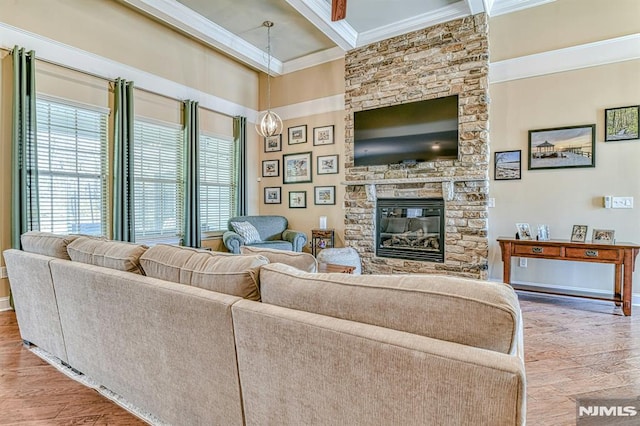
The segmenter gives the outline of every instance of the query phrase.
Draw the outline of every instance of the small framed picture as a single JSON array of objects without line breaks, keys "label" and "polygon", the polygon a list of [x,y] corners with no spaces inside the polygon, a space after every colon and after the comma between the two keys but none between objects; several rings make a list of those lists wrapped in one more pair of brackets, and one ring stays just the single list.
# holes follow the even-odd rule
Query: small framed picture
[{"label": "small framed picture", "polygon": [[588,227],[587,225],[573,225],[573,227],[571,237],[571,242],[585,242],[587,233]]},{"label": "small framed picture", "polygon": [[290,145],[294,144],[307,143],[307,125],[299,125],[301,126],[289,127],[288,130],[288,144]]},{"label": "small framed picture", "polygon": [[312,156],[311,152],[304,152],[306,153],[288,154],[283,155],[283,184],[296,183],[301,183],[312,182],[312,163],[311,165]]},{"label": "small framed picture", "polygon": [[315,186],[314,189],[314,205],[335,205],[335,186]]},{"label": "small framed picture", "polygon": [[520,240],[533,240],[532,235],[530,227],[528,223],[516,223],[517,232]]},{"label": "small framed picture", "polygon": [[528,170],[587,167],[595,167],[595,124],[557,128],[533,130],[529,130],[529,151]]},{"label": "small framed picture", "polygon": [[306,208],[306,197],[307,191],[289,191],[289,208]]},{"label": "small framed picture", "polygon": [[605,109],[605,142],[639,139],[640,115],[640,106],[628,106],[616,108]]},{"label": "small framed picture", "polygon": [[277,152],[282,150],[282,135],[280,134],[278,135],[270,136],[264,138],[264,152]]},{"label": "small framed picture", "polygon": [[281,204],[281,187],[265,187],[264,190],[264,203],[267,204]]},{"label": "small framed picture", "polygon": [[266,161],[262,161],[262,176],[265,177],[275,177],[279,176],[279,160],[264,160]]},{"label": "small framed picture", "polygon": [[335,143],[334,136],[334,125],[329,126],[317,127],[313,129],[313,134],[314,136],[313,141],[313,145],[327,145]]},{"label": "small framed picture", "polygon": [[615,231],[613,230],[593,229],[592,234],[592,242],[602,244],[614,244]]},{"label": "small framed picture", "polygon": [[536,238],[540,241],[548,241],[550,240],[549,229],[548,225],[542,224],[537,226],[538,233]]},{"label": "small framed picture", "polygon": [[521,150],[509,151],[495,152],[494,163],[494,180],[514,180],[521,179]]},{"label": "small framed picture", "polygon": [[336,155],[318,156],[317,159],[317,175],[328,174],[337,174],[339,170],[338,169],[338,163],[339,155],[335,154]]}]

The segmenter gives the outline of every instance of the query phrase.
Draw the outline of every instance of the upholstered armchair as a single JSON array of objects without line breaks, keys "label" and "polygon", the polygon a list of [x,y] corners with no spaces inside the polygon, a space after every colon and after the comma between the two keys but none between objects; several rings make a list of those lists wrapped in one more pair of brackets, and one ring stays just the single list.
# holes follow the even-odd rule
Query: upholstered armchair
[{"label": "upholstered armchair", "polygon": [[[223,242],[229,251],[236,254],[240,253],[240,246],[246,245],[256,247],[277,249],[301,252],[307,241],[307,237],[305,233],[287,229],[289,224],[287,220],[284,216],[267,215],[263,216],[240,216],[231,218],[228,222],[228,229],[223,236]],[[257,236],[251,226],[243,225],[246,221],[257,230]]]}]

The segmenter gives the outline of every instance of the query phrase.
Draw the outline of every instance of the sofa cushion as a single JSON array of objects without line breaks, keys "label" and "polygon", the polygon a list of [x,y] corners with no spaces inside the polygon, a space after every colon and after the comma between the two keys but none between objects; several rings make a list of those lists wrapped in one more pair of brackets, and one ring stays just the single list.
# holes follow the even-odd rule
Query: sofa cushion
[{"label": "sofa cushion", "polygon": [[141,264],[148,276],[178,283],[195,286],[209,290],[253,300],[260,300],[259,281],[259,268],[269,263],[268,259],[262,256],[252,255],[239,255],[159,244],[149,249],[141,258]]},{"label": "sofa cushion", "polygon": [[37,231],[30,231],[21,235],[21,243],[24,251],[68,260],[70,259],[67,249],[68,244],[69,244],[80,236],[74,235],[58,235],[50,233]]},{"label": "sofa cushion", "polygon": [[230,222],[236,232],[245,240],[245,244],[251,244],[261,242],[261,239],[257,229],[251,223],[247,222]]},{"label": "sofa cushion", "polygon": [[379,326],[505,353],[515,352],[520,318],[520,310],[515,292],[507,285],[484,281],[437,275],[355,275],[326,273],[316,274],[306,273],[282,264],[271,264],[261,268],[260,275],[262,301],[266,303]]},{"label": "sofa cushion", "polygon": [[300,252],[295,252],[288,250],[281,250],[256,246],[241,246],[240,250],[242,254],[251,255],[261,255],[267,258],[270,263],[283,263],[306,272],[316,272],[318,268],[318,263],[314,256],[308,253]]},{"label": "sofa cushion", "polygon": [[145,245],[137,244],[127,242],[113,241],[100,239],[89,237],[79,237],[67,246],[67,250],[72,261],[95,265],[128,272],[144,275],[144,272],[140,264],[140,257],[149,248]]}]

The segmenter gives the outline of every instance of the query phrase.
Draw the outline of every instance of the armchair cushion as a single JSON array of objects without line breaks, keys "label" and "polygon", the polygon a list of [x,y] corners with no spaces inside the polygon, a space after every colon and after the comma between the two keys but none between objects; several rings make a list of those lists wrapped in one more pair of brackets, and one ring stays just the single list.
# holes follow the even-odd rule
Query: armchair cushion
[{"label": "armchair cushion", "polygon": [[245,222],[230,222],[236,233],[245,239],[245,244],[251,244],[258,243],[262,241],[259,233],[255,226],[248,222],[244,221]]}]

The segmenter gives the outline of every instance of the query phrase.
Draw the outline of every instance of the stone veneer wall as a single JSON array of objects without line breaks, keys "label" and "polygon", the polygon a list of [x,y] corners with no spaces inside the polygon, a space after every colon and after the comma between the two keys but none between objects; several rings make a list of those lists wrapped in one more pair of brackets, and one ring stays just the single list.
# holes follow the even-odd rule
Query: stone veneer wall
[{"label": "stone veneer wall", "polygon": [[[487,219],[488,214],[486,202],[489,171],[488,72],[489,60],[487,15],[481,14],[456,20],[358,48],[347,53],[345,66],[346,148],[345,243],[360,252],[365,273],[442,273],[486,279],[488,260]],[[410,165],[369,166],[353,167],[353,113],[357,111],[446,96],[455,94],[459,95],[459,160],[427,162]],[[435,263],[375,257],[375,210],[376,198],[395,198],[423,198],[436,197],[445,199],[445,263]]]}]

